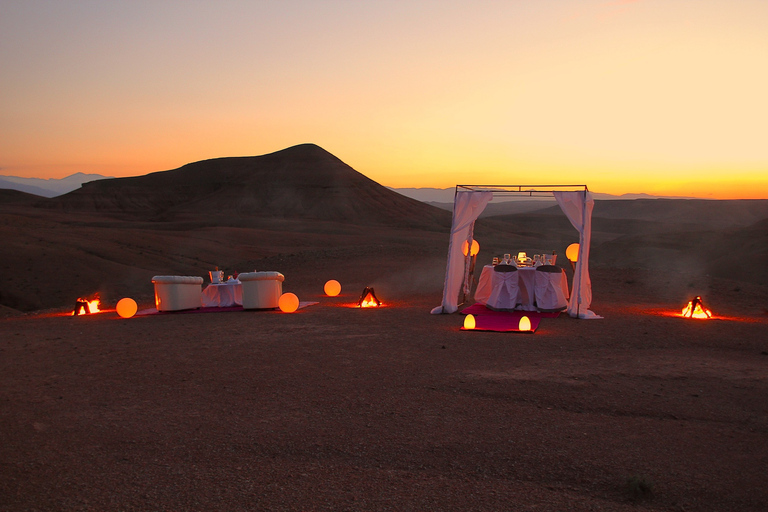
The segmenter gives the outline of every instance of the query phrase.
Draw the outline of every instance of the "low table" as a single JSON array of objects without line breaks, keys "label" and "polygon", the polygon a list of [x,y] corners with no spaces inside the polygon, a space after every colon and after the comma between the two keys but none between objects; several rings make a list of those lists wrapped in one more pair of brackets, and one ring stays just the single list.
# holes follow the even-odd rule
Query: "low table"
[{"label": "low table", "polygon": [[208,285],[202,292],[202,303],[203,307],[231,307],[237,305],[242,305],[242,284],[238,281],[221,283]]}]

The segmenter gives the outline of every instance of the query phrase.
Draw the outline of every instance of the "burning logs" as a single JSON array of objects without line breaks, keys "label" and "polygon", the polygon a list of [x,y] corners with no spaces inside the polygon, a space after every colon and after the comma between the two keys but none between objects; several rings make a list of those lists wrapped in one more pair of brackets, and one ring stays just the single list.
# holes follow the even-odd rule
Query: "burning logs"
[{"label": "burning logs", "polygon": [[96,313],[100,311],[99,307],[100,301],[98,297],[93,300],[89,301],[85,299],[79,298],[76,300],[76,304],[73,312],[73,316],[77,316],[83,314]]},{"label": "burning logs", "polygon": [[356,306],[364,308],[367,307],[376,307],[381,306],[381,302],[376,296],[373,287],[365,287]]},{"label": "burning logs", "polygon": [[682,311],[682,316],[687,318],[704,319],[709,319],[712,315],[710,311],[704,307],[703,302],[700,296],[696,296],[695,298],[691,300],[688,304]]}]

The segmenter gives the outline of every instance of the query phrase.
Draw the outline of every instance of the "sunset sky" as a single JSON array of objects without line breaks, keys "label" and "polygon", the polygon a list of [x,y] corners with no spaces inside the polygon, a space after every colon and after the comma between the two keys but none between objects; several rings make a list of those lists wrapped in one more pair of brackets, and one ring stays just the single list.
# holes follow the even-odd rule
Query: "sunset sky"
[{"label": "sunset sky", "polygon": [[261,155],[306,142],[316,143],[373,180],[390,187],[450,187],[456,184],[584,183],[594,192],[697,196],[717,198],[768,198],[768,0],[559,0],[455,1],[277,0],[207,1],[185,0],[0,0],[0,175],[57,179],[78,172],[130,177],[175,168],[190,162],[216,157]]}]

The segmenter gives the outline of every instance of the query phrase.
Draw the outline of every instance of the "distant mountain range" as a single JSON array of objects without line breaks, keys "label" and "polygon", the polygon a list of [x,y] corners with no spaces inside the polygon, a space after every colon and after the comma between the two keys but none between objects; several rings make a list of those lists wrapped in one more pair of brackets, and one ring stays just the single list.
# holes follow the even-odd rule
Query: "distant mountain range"
[{"label": "distant mountain range", "polygon": [[[455,187],[449,188],[390,188],[401,194],[424,202],[433,203],[453,203],[455,191]],[[655,196],[643,193],[615,195],[603,193],[593,193],[593,198],[601,200],[614,200],[655,199],[659,198],[670,199],[694,199],[693,197],[675,196]],[[510,197],[496,199],[495,202],[512,201],[531,201],[530,197],[520,197],[508,196]]]},{"label": "distant mountain range", "polygon": [[[45,179],[0,175],[0,189],[11,189],[49,198],[59,196],[80,188],[82,184],[98,180],[113,178],[112,176],[106,176],[98,174],[87,174],[79,172],[61,179]],[[392,190],[410,198],[429,203],[445,203],[452,204],[454,199],[455,187],[447,188],[398,188],[386,187]],[[621,199],[625,200],[662,198],[667,199],[694,199],[693,197],[673,196],[655,196],[643,193],[637,194],[630,194],[614,195],[602,193],[593,193],[594,199]],[[499,199],[495,202],[531,200],[526,197],[510,197]]]},{"label": "distant mountain range", "polygon": [[110,176],[105,176],[97,174],[87,174],[79,172],[61,179],[53,179],[25,178],[21,177],[0,175],[0,189],[9,189],[16,190],[44,197],[50,198],[65,194],[81,187],[83,183],[104,179],[111,178]]}]

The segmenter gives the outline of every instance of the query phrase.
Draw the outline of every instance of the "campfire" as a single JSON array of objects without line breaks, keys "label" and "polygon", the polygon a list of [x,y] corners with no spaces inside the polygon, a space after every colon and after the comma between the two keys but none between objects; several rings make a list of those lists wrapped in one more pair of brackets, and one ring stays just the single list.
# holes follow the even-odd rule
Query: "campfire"
[{"label": "campfire", "polygon": [[362,308],[375,307],[381,306],[381,301],[378,300],[372,287],[366,287],[363,291],[358,302],[357,306]]},{"label": "campfire", "polygon": [[704,319],[708,319],[712,317],[712,315],[710,311],[704,307],[701,297],[697,296],[688,303],[686,307],[682,311],[682,316],[686,318]]},{"label": "campfire", "polygon": [[95,299],[88,301],[90,300],[79,298],[77,299],[75,308],[73,312],[73,316],[77,316],[83,314],[89,314],[96,313],[100,311],[100,300],[97,296]]}]

